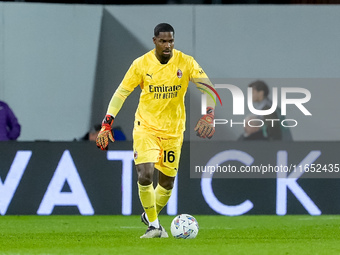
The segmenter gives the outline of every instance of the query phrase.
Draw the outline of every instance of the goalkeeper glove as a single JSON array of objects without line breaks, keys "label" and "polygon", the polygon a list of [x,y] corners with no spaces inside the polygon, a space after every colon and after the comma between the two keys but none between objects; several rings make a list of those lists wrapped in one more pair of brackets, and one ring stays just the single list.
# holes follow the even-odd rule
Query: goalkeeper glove
[{"label": "goalkeeper glove", "polygon": [[196,135],[202,138],[207,138],[211,139],[215,131],[215,127],[213,126],[214,118],[214,109],[211,107],[207,107],[207,111],[205,115],[200,118],[195,127],[194,131],[196,131]]},{"label": "goalkeeper glove", "polygon": [[102,123],[102,126],[100,131],[96,139],[96,146],[102,150],[108,150],[109,139],[113,142],[114,142],[114,138],[112,132],[112,125],[114,121],[114,117],[111,115],[106,115]]}]

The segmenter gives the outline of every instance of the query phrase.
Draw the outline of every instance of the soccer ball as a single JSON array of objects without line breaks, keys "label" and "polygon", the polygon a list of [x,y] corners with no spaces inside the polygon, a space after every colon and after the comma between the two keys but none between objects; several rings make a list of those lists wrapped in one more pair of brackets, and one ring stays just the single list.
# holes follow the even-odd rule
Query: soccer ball
[{"label": "soccer ball", "polygon": [[188,239],[192,239],[196,237],[198,233],[199,227],[197,220],[192,216],[188,214],[181,214],[177,216],[173,219],[173,220],[170,227],[171,230],[171,234],[176,238]]}]

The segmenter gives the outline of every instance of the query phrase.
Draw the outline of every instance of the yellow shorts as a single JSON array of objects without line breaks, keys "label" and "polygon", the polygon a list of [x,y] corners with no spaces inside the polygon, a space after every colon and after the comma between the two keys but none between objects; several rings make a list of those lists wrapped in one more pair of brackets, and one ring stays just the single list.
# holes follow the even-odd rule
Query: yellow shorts
[{"label": "yellow shorts", "polygon": [[171,177],[175,177],[177,174],[180,158],[181,151],[183,140],[183,135],[179,137],[171,138],[164,138],[158,137],[154,135],[142,128],[138,128],[133,130],[133,140],[134,160],[136,165],[143,163],[155,163],[155,168],[162,172],[164,174]]}]

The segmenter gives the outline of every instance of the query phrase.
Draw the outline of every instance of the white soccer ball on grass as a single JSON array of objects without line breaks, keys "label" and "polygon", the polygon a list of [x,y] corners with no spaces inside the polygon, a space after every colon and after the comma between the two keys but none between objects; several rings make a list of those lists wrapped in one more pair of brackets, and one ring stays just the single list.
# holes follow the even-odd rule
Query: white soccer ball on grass
[{"label": "white soccer ball on grass", "polygon": [[170,227],[171,229],[171,233],[175,238],[182,239],[192,239],[196,237],[198,233],[199,229],[199,226],[197,221],[192,215],[186,214],[181,214],[177,216],[173,219],[173,220]]}]

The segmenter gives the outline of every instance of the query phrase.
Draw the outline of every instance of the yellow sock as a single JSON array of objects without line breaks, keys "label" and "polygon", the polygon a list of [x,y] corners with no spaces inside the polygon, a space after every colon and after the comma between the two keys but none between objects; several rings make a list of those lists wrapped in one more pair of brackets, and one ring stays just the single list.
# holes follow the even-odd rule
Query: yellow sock
[{"label": "yellow sock", "polygon": [[165,207],[171,195],[172,191],[173,190],[168,190],[164,188],[158,184],[155,190],[156,200],[156,206],[157,214]]},{"label": "yellow sock", "polygon": [[145,186],[141,185],[138,183],[139,194],[140,200],[149,220],[149,222],[152,222],[156,220],[157,218],[157,213],[155,203],[155,191],[152,183],[149,185]]}]

